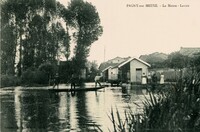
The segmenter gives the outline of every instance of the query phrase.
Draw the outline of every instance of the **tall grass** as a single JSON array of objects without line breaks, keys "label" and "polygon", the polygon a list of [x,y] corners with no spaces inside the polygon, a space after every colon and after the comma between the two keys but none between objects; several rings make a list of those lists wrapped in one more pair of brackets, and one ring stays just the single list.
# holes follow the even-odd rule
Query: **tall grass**
[{"label": "tall grass", "polygon": [[[192,132],[200,131],[200,74],[194,74],[189,77],[184,78],[179,80],[176,84],[171,84],[165,92],[161,92],[157,93],[149,92],[149,97],[147,98],[143,102],[144,105],[142,114],[134,114],[129,107],[129,112],[125,111],[125,118],[126,119],[122,120],[120,114],[117,109],[115,114],[112,109],[110,118],[112,122],[113,126],[115,132],[124,132],[128,131],[133,132],[158,132],[162,131],[171,132],[183,132],[194,131]],[[116,116],[113,115],[116,114]]]}]

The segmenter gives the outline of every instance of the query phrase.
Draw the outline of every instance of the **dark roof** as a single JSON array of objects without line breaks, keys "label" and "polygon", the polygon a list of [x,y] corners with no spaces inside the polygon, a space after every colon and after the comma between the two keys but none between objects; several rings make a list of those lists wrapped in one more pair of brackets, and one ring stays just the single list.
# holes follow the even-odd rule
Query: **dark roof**
[{"label": "dark roof", "polygon": [[126,58],[123,62],[119,63],[111,68],[116,68],[128,61],[130,58],[128,58],[130,57]]},{"label": "dark roof", "polygon": [[[116,58],[109,60],[106,62],[100,64],[99,69],[101,71],[103,71],[109,68],[109,67],[113,68],[111,67],[115,67],[120,64],[128,60],[130,57],[125,58],[117,57]],[[115,61],[116,59],[120,59],[121,61],[113,63],[114,59]]]},{"label": "dark roof", "polygon": [[102,71],[110,67],[110,66],[113,67],[117,65],[119,63],[111,63],[103,62],[105,63],[101,63],[99,67],[99,70]]}]

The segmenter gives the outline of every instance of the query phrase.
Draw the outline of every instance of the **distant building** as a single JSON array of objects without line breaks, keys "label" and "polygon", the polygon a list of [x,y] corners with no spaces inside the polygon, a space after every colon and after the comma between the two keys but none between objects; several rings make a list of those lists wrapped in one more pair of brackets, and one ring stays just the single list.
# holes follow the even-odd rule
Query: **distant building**
[{"label": "distant building", "polygon": [[200,47],[181,47],[179,53],[180,51],[180,54],[191,57],[193,57],[195,54],[200,53]]},{"label": "distant building", "polygon": [[116,58],[109,60],[106,62],[100,64],[99,69],[103,74],[103,77],[105,81],[112,80],[113,80],[113,72],[112,67],[114,67],[119,64],[123,62],[129,58],[131,57],[126,58],[116,57]]},{"label": "distant building", "polygon": [[142,75],[148,75],[148,68],[151,66],[148,63],[140,59],[134,57],[130,57],[124,58],[117,57],[113,59],[101,64],[99,68],[99,69],[103,74],[104,79],[109,82],[118,81],[134,83],[141,83],[142,79]]}]

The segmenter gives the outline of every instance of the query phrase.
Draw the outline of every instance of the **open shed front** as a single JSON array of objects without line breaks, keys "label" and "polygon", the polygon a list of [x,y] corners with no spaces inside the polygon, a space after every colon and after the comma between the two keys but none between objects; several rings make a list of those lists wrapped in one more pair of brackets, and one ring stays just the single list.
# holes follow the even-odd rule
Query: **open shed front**
[{"label": "open shed front", "polygon": [[108,81],[110,77],[111,67],[108,67],[102,71],[103,77],[103,81]]},{"label": "open shed front", "polygon": [[130,82],[130,63],[128,63],[119,68],[119,73],[118,76],[119,74],[119,78],[123,83],[127,83]]},{"label": "open shed front", "polygon": [[109,74],[108,73],[108,69],[104,71],[103,74],[103,81],[108,81]]}]

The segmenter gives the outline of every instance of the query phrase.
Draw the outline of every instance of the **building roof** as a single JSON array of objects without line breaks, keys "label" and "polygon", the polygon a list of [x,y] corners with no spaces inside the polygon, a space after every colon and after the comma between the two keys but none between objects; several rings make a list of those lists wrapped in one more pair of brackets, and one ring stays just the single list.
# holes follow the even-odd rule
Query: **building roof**
[{"label": "building roof", "polygon": [[125,58],[117,57],[116,58],[109,60],[106,62],[100,64],[99,69],[99,70],[103,72],[108,69],[111,68],[112,68],[120,64],[130,58],[130,57]]},{"label": "building roof", "polygon": [[111,68],[112,68],[112,66],[108,66],[108,67],[102,70],[102,72],[103,72]]},{"label": "building roof", "polygon": [[[107,70],[107,69],[114,68],[119,68],[126,64],[135,59],[136,60],[148,66],[149,68],[150,66],[150,64],[138,58],[134,57],[128,57],[126,58],[121,58],[121,61],[114,63],[112,63],[114,62],[110,60],[106,62],[100,64],[99,69],[99,70],[103,72]],[[119,59],[119,57],[115,57],[118,59]],[[116,58],[112,59],[113,60]]]},{"label": "building roof", "polygon": [[103,62],[105,63],[101,63],[99,67],[99,70],[103,72],[104,71],[117,65],[119,63],[111,63]]},{"label": "building roof", "polygon": [[200,53],[200,47],[181,47],[179,53],[180,51],[180,54],[191,57],[195,55],[196,53]]},{"label": "building roof", "polygon": [[136,60],[148,66],[148,67],[152,66],[150,64],[140,59],[135,57],[132,57],[123,62],[119,64],[112,68],[119,68],[132,61],[132,60]]}]

